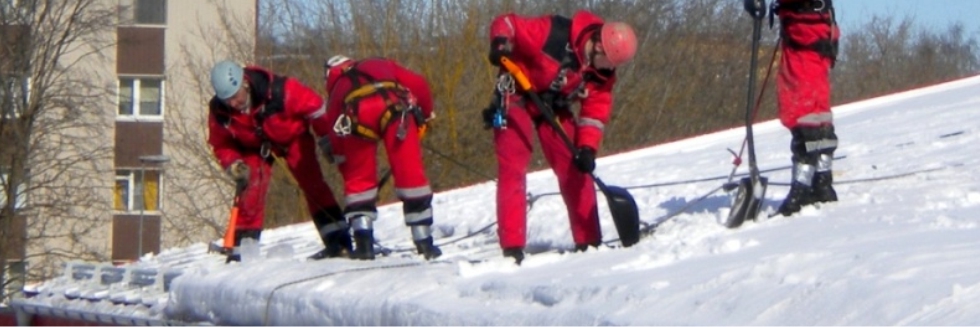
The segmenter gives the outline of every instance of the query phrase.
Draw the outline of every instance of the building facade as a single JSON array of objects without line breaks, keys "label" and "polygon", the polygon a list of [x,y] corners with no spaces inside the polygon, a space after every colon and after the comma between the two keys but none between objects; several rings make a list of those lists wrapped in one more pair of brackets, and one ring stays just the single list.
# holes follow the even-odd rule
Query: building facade
[{"label": "building facade", "polygon": [[[50,277],[65,260],[132,261],[165,248],[216,239],[222,234],[231,195],[206,143],[207,102],[212,94],[208,74],[212,63],[225,58],[249,62],[254,52],[258,0],[86,0],[72,1],[0,0],[0,50],[4,51],[0,64],[0,134],[0,196],[2,243],[3,283],[9,291],[18,285],[11,281],[36,271],[35,278]],[[81,14],[76,17],[67,16],[51,22],[38,20],[46,6],[69,6],[60,9]],[[73,28],[67,35],[78,36],[67,40],[56,39],[59,24]],[[53,42],[60,44],[53,56],[44,52]],[[19,118],[37,114],[31,126]],[[89,25],[70,25],[85,16]]]}]

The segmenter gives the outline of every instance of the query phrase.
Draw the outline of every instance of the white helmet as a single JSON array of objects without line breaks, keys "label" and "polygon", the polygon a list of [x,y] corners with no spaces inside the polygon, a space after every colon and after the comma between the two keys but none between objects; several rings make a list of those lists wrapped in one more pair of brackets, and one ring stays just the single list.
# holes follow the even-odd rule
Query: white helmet
[{"label": "white helmet", "polygon": [[224,100],[229,99],[237,93],[243,83],[244,75],[244,70],[240,65],[229,60],[224,60],[217,63],[212,69],[210,73],[211,83],[214,89],[216,95],[219,99]]},{"label": "white helmet", "polygon": [[326,61],[324,77],[326,89],[328,93],[332,90],[333,86],[344,72],[355,64],[354,60],[342,55],[335,55]]},{"label": "white helmet", "polygon": [[326,64],[325,64],[328,68],[337,66],[347,62],[351,61],[351,59],[345,56],[341,55],[335,55],[327,60]]}]

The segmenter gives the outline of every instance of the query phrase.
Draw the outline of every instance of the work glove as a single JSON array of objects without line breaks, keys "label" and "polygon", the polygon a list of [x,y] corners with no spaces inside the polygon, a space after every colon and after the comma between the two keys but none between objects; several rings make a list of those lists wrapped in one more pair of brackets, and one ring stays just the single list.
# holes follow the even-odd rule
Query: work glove
[{"label": "work glove", "polygon": [[495,106],[492,105],[482,110],[482,118],[484,125],[484,129],[490,129],[495,127],[494,121],[497,110]]},{"label": "work glove", "polygon": [[578,148],[573,158],[573,162],[576,167],[582,172],[588,174],[593,172],[595,168],[595,161],[596,151],[589,147],[583,146]]},{"label": "work glove", "polygon": [[248,166],[241,160],[237,160],[228,167],[226,171],[229,175],[235,184],[237,192],[242,192],[248,186],[250,174],[250,170]]},{"label": "work glove", "polygon": [[332,144],[327,136],[322,136],[317,139],[317,146],[320,151],[322,156],[329,162],[327,163],[333,164],[334,162],[333,152],[333,148]]},{"label": "work glove", "polygon": [[510,56],[512,52],[512,45],[509,40],[505,37],[495,37],[491,42],[491,47],[489,53],[488,58],[491,64],[495,66],[501,66],[501,58]]},{"label": "work glove", "polygon": [[744,7],[747,12],[755,19],[763,19],[766,14],[766,0],[744,0]]}]

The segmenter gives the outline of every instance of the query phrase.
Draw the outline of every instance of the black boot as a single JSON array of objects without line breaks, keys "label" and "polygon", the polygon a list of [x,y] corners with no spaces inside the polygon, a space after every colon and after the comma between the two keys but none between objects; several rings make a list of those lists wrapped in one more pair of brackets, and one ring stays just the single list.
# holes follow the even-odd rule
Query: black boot
[{"label": "black boot", "polygon": [[832,186],[833,178],[832,171],[833,149],[825,150],[819,156],[817,162],[817,171],[813,178],[813,198],[815,202],[834,202],[838,199],[835,191]]},{"label": "black boot", "polygon": [[354,230],[354,240],[355,246],[354,250],[350,255],[350,259],[365,260],[375,260],[373,230]]},{"label": "black boot", "polygon": [[317,212],[313,215],[313,222],[319,233],[322,241],[324,245],[324,249],[308,257],[311,260],[318,260],[346,256],[352,251],[352,243],[348,225],[339,206],[324,209]]},{"label": "black boot", "polygon": [[784,216],[789,216],[800,211],[802,207],[807,205],[812,204],[812,190],[810,186],[794,181],[791,185],[791,189],[777,211]]},{"label": "black boot", "polygon": [[583,244],[576,244],[574,250],[574,252],[586,252],[590,246],[597,249],[601,243],[602,242],[593,242],[595,243]]},{"label": "black boot", "polygon": [[335,231],[323,237],[325,245],[324,249],[308,257],[311,260],[319,260],[327,258],[333,258],[349,256],[353,249],[351,237],[347,229]]},{"label": "black boot", "polygon": [[520,265],[525,257],[523,250],[523,248],[519,247],[513,248],[503,248],[503,256],[512,258],[515,260],[515,264]]},{"label": "black boot", "polygon": [[415,240],[414,243],[416,247],[418,254],[423,255],[426,260],[431,260],[437,258],[443,254],[440,248],[435,245],[432,236],[421,240]]},{"label": "black boot", "polygon": [[812,198],[814,202],[836,202],[838,199],[836,192],[832,185],[832,171],[826,171],[824,172],[819,172],[815,174],[814,179]]}]

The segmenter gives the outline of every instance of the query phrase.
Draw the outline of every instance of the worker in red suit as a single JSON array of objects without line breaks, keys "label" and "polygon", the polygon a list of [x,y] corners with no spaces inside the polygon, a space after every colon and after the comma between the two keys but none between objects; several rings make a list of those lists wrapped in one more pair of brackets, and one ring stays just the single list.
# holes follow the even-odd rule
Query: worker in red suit
[{"label": "worker in red suit", "polygon": [[[777,93],[780,121],[792,134],[791,147],[793,167],[791,189],[777,211],[782,215],[789,216],[799,211],[804,206],[815,203],[837,201],[837,195],[832,185],[832,158],[838,144],[838,139],[834,128],[830,102],[830,71],[834,66],[837,56],[840,32],[836,21],[832,0],[775,0],[769,13],[771,23],[774,14],[779,17],[781,47],[782,53],[777,81]],[[758,19],[762,19],[766,6],[764,0],[745,0],[745,8]]]},{"label": "worker in red suit", "polygon": [[[633,29],[627,23],[607,22],[593,13],[584,10],[576,13],[570,18],[558,15],[530,17],[509,13],[497,17],[490,23],[489,36],[491,45],[489,55],[490,64],[501,66],[501,57],[507,57],[523,70],[544,101],[554,112],[559,124],[575,145],[575,151],[571,151],[531,101],[515,89],[512,76],[501,68],[494,94],[494,102],[482,112],[486,125],[494,128],[494,140],[498,165],[497,208],[498,232],[504,256],[514,258],[518,264],[523,260],[526,241],[526,173],[533,151],[531,141],[536,133],[545,157],[557,177],[561,194],[566,204],[576,250],[583,251],[590,246],[597,247],[601,242],[595,186],[589,174],[594,170],[596,154],[599,150],[605,126],[611,115],[613,100],[612,90],[616,80],[616,68],[630,61],[636,52],[637,44]],[[578,117],[572,112],[572,103],[580,103]]]},{"label": "worker in red suit", "polygon": [[229,256],[229,260],[239,260],[238,247],[243,238],[259,239],[263,227],[266,197],[275,157],[282,157],[304,193],[309,212],[326,248],[310,257],[314,259],[342,256],[351,250],[351,239],[341,210],[330,188],[325,182],[317,157],[315,138],[309,131],[312,122],[322,117],[325,110],[323,101],[316,92],[295,79],[274,74],[266,69],[254,66],[245,67],[228,60],[217,63],[211,70],[211,81],[215,94],[209,104],[208,124],[209,134],[208,141],[219,163],[237,184],[239,214],[235,228],[235,251]]},{"label": "worker in red suit", "polygon": [[328,102],[324,122],[330,123],[330,132],[319,142],[321,150],[331,162],[337,164],[344,178],[346,216],[352,229],[355,248],[351,256],[356,259],[371,260],[375,259],[373,225],[378,215],[376,203],[379,189],[377,171],[377,148],[379,143],[384,145],[396,195],[403,203],[404,223],[409,227],[417,252],[427,260],[437,258],[442,252],[433,242],[431,227],[433,223],[432,190],[425,173],[420,142],[428,122],[433,116],[433,101],[428,83],[424,77],[388,59],[372,58],[358,61],[339,55],[329,59],[325,65],[325,84]]}]

